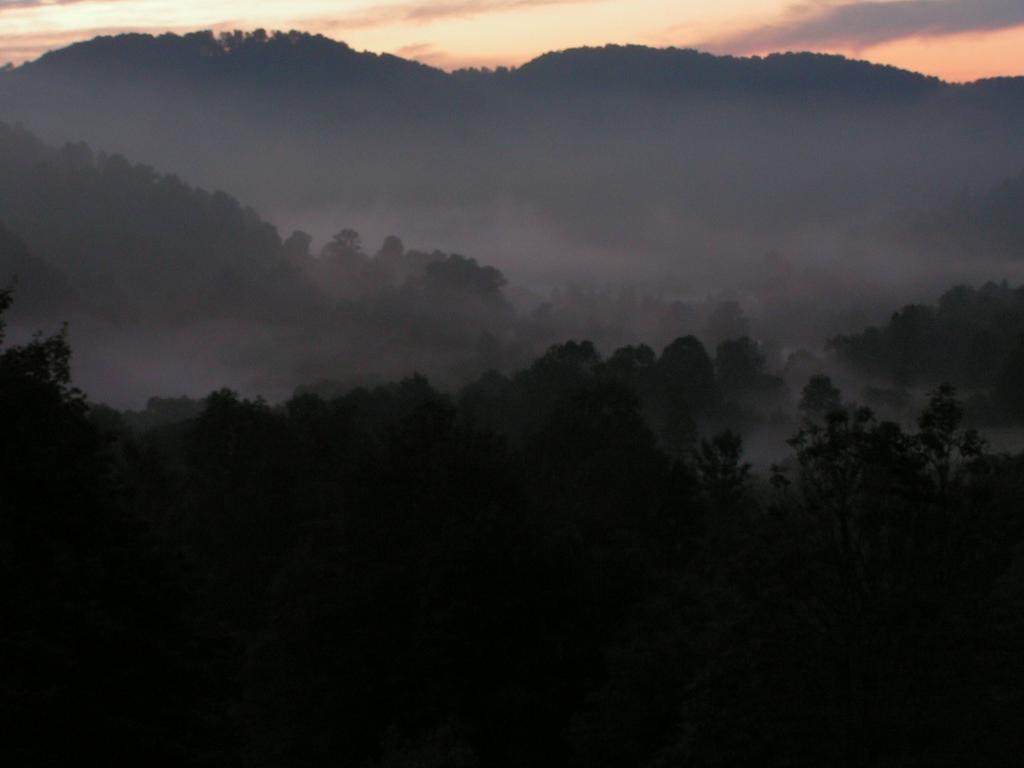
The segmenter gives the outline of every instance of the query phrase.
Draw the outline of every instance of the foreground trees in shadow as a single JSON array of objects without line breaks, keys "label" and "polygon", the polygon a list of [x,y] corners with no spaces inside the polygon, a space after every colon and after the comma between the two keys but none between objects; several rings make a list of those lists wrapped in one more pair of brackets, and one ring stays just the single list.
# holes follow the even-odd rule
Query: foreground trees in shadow
[{"label": "foreground trees in shadow", "polygon": [[[701,408],[716,407],[716,371],[697,341],[681,340],[660,356],[635,347],[602,362],[588,343],[562,344],[515,377],[487,376],[453,398],[418,377],[329,399],[304,394],[279,407],[224,391],[213,393],[195,414],[171,401],[161,423],[136,430],[119,414],[89,405],[68,380],[68,344],[60,334],[0,350],[0,548],[5,745],[18,765],[62,765],[93,759],[115,764],[307,766],[905,766],[1014,765],[1019,758],[1024,697],[1021,528],[1024,458],[992,455],[964,422],[953,390],[938,388],[913,428],[880,421],[867,409],[846,405],[828,380],[812,380],[790,458],[765,476],[752,471],[732,433],[694,439]],[[738,346],[718,377],[733,383],[760,377],[755,356]]]},{"label": "foreground trees in shadow", "polygon": [[[226,678],[218,672],[225,649],[215,637],[204,632],[178,556],[148,533],[122,491],[114,447],[89,420],[89,405],[69,380],[69,350],[63,332],[18,346],[0,347],[0,679],[0,715],[4,723],[4,758],[18,765],[66,765],[98,759],[108,763],[168,765],[213,764],[211,746],[226,747],[225,704],[217,687]],[[10,293],[0,291],[0,319],[10,303]]]}]

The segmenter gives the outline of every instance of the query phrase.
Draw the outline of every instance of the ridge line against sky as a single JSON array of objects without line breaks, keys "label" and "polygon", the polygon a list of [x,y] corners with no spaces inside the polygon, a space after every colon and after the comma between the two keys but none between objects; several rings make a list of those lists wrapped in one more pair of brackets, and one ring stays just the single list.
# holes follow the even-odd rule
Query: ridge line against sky
[{"label": "ridge line against sky", "polygon": [[0,63],[32,60],[46,51],[99,35],[134,31],[151,33],[238,29],[297,29],[324,34],[361,49],[394,53],[444,68],[520,64],[546,51],[609,43],[694,47],[718,53],[757,54],[794,49],[838,53],[960,81],[989,76],[1024,74],[1024,0],[718,0],[713,7],[699,0],[287,0],[0,0]]}]

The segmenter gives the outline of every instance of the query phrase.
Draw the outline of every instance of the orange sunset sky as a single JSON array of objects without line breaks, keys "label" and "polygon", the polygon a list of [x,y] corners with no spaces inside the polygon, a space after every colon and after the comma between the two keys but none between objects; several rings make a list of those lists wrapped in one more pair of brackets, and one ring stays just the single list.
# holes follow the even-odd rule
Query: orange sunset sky
[{"label": "orange sunset sky", "polygon": [[360,49],[394,53],[448,69],[466,66],[515,65],[549,50],[608,43],[694,47],[718,53],[753,54],[790,50],[833,52],[907,68],[958,81],[998,75],[1024,75],[1024,0],[715,0],[507,0],[179,0],[0,0],[0,62],[21,63],[51,49],[100,34],[134,31],[153,33],[202,29],[297,29],[323,33]]}]

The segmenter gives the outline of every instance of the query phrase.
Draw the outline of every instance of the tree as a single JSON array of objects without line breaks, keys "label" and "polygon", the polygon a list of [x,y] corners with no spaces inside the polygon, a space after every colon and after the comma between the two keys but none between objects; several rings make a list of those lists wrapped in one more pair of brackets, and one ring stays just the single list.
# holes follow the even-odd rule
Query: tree
[{"label": "tree", "polygon": [[303,231],[296,230],[283,242],[282,247],[286,256],[296,262],[304,265],[311,256],[311,247],[313,239],[311,235]]},{"label": "tree", "polygon": [[707,416],[718,402],[718,391],[715,380],[713,364],[699,340],[691,335],[676,340],[666,347],[658,360],[654,371],[655,383],[651,409],[658,434],[671,452],[680,453],[691,446],[696,435],[695,419]]},{"label": "tree", "polygon": [[1024,336],[1018,338],[1006,357],[1000,369],[995,382],[994,393],[997,402],[1006,414],[1019,421],[1024,419]]},{"label": "tree", "polygon": [[388,235],[383,242],[381,247],[374,258],[390,262],[394,262],[400,260],[405,254],[405,246],[401,239],[394,235]]},{"label": "tree", "polygon": [[359,233],[352,229],[344,228],[334,235],[331,245],[337,249],[342,253],[355,255],[362,254],[362,242]]},{"label": "tree", "polygon": [[964,482],[968,474],[979,469],[979,462],[984,453],[984,443],[976,430],[962,427],[964,412],[962,404],[955,398],[955,390],[951,385],[944,384],[931,394],[926,409],[922,412],[918,421],[919,430],[916,440],[922,461],[934,484],[937,494],[941,500],[946,499],[950,491]]},{"label": "tree", "polygon": [[[108,761],[113,754],[129,762],[165,766],[201,765],[206,757],[226,748],[226,719],[218,688],[222,681],[217,644],[194,624],[184,579],[173,560],[153,546],[140,521],[119,505],[106,442],[88,418],[89,405],[69,379],[70,352],[64,332],[0,350],[0,603],[0,716],[5,724],[4,754],[19,765],[62,765]],[[2,341],[3,313],[12,304],[9,292],[0,291],[0,337]]]},{"label": "tree", "polygon": [[694,460],[698,475],[703,488],[717,509],[727,512],[736,507],[747,489],[752,466],[742,460],[743,445],[741,436],[727,430],[708,440],[702,440]]},{"label": "tree", "polygon": [[754,389],[766,374],[766,364],[765,357],[758,344],[748,337],[723,341],[718,345],[715,360],[717,381],[723,391],[734,394]]},{"label": "tree", "polygon": [[842,408],[841,391],[833,385],[829,377],[818,373],[809,379],[802,392],[798,407],[801,412],[807,417],[820,419],[832,412]]},{"label": "tree", "polygon": [[477,297],[483,300],[503,302],[501,290],[507,282],[500,270],[493,267],[479,265],[476,260],[452,253],[446,260],[432,262],[426,266],[425,281],[428,286],[443,295],[448,294],[455,296]]}]

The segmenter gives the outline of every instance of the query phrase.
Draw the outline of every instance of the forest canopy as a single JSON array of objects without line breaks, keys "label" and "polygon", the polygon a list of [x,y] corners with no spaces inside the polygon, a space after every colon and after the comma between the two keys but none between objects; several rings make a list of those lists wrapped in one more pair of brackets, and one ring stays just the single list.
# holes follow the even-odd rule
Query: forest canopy
[{"label": "forest canopy", "polygon": [[[151,422],[90,404],[69,380],[67,339],[58,334],[0,350],[0,402],[3,498],[0,527],[4,597],[2,709],[13,723],[5,749],[21,765],[59,764],[109,753],[160,765],[320,765],[330,762],[369,766],[668,765],[682,759],[728,765],[841,764],[1006,765],[1019,755],[1024,676],[1020,663],[1021,458],[995,455],[965,422],[953,388],[935,389],[914,426],[906,429],[845,401],[827,381],[809,384],[788,459],[768,472],[751,472],[739,437],[727,432],[677,451],[688,413],[716,406],[714,369],[697,340],[680,339],[660,356],[638,347],[601,361],[588,342],[562,344],[510,379],[485,377],[452,398],[418,377],[326,398],[307,392],[279,406],[221,390],[192,406],[154,401]],[[689,391],[685,403],[665,395]]]}]

